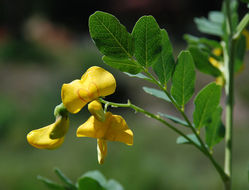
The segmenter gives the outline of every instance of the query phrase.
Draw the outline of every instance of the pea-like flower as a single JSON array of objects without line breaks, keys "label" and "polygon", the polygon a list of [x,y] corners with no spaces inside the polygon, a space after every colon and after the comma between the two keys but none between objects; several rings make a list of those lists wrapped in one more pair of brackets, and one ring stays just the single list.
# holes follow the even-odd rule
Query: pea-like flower
[{"label": "pea-like flower", "polygon": [[34,130],[28,133],[27,138],[27,142],[28,140],[29,144],[37,148],[42,149],[54,149],[59,147],[64,141],[64,137],[68,130],[69,126],[69,120],[68,116],[59,116],[54,123],[42,128]]},{"label": "pea-like flower", "polygon": [[59,105],[55,107],[54,116],[55,114],[56,119],[54,123],[42,128],[34,130],[28,133],[27,138],[28,143],[33,146],[40,149],[54,149],[59,147],[64,141],[64,137],[68,130],[69,126],[69,120],[68,113],[66,109],[63,104]]},{"label": "pea-like flower", "polygon": [[128,145],[133,145],[133,133],[128,127],[125,121],[122,116],[117,115],[113,115],[111,112],[107,112],[106,114],[105,112],[105,119],[103,122],[99,121],[96,117],[92,116],[83,124],[78,128],[77,133],[77,137],[87,137],[96,138],[97,140],[98,160],[100,164],[102,164],[107,153],[107,142],[105,141],[118,141],[124,143]]},{"label": "pea-like flower", "polygon": [[106,96],[111,94],[115,92],[116,87],[116,83],[115,79],[112,74],[100,67],[94,66],[90,68],[89,68],[83,75],[79,81],[79,79],[75,80],[68,84],[63,84],[61,92],[62,101],[65,106],[69,112],[73,113],[77,113],[78,112],[89,102],[101,96]]}]

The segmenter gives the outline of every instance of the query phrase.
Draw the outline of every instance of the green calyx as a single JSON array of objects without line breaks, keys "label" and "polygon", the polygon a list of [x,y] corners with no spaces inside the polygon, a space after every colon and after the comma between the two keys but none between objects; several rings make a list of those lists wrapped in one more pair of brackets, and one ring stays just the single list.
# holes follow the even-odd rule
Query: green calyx
[{"label": "green calyx", "polygon": [[57,105],[54,110],[54,115],[56,118],[60,116],[64,117],[68,117],[68,112],[66,108],[62,102],[61,104]]}]

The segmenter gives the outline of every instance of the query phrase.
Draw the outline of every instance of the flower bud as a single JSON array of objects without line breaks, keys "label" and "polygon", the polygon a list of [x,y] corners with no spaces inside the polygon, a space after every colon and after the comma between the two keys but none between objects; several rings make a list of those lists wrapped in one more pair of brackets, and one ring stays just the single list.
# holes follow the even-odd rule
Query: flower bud
[{"label": "flower bud", "polygon": [[91,114],[98,120],[102,122],[106,121],[105,120],[105,115],[104,111],[102,107],[102,105],[99,101],[96,100],[92,101],[92,102],[88,104],[88,109]]}]

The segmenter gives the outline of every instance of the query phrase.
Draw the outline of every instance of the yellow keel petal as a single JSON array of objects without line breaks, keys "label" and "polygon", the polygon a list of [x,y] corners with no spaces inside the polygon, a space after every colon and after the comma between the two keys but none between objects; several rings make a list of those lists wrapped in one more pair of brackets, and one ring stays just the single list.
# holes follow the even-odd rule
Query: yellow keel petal
[{"label": "yellow keel petal", "polygon": [[63,143],[64,139],[64,137],[55,139],[50,139],[49,137],[52,130],[54,126],[54,123],[50,125],[39,129],[34,130],[29,133],[28,132],[27,138],[27,142],[28,140],[29,144],[39,149],[53,149],[57,148]]},{"label": "yellow keel petal", "polygon": [[97,146],[98,160],[99,164],[103,164],[104,162],[104,160],[107,154],[107,144],[106,140],[101,139],[97,139]]}]

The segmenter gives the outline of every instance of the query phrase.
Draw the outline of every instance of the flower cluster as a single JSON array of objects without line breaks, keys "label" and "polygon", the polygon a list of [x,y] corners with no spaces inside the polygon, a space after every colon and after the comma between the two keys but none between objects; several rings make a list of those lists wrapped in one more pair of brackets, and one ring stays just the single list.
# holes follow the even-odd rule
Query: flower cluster
[{"label": "flower cluster", "polygon": [[102,68],[95,66],[93,66],[86,71],[80,79],[75,80],[68,84],[63,84],[61,91],[61,95],[62,103],[56,107],[54,112],[55,118],[55,122],[52,124],[42,128],[31,131],[27,136],[27,141],[33,146],[40,149],[54,149],[60,146],[63,142],[69,127],[69,118],[68,113],[76,114],[88,103],[88,109],[92,116],[83,124],[77,129],[77,137],[89,137],[97,139],[98,160],[100,164],[102,164],[107,153],[107,141],[117,141],[122,142],[128,145],[133,145],[133,134],[122,117],[118,115],[114,115],[110,112],[105,113],[100,102],[99,103],[98,98],[109,95],[115,92],[116,86],[116,81],[112,74]]},{"label": "flower cluster", "polygon": [[[223,86],[225,85],[225,78],[224,74],[225,70],[224,59],[223,50],[220,48],[214,48],[212,51],[212,56],[210,56],[208,60],[210,64],[218,69],[222,74],[220,76],[216,77],[216,84]],[[243,30],[242,33],[243,37],[244,35],[245,43],[245,51],[249,51],[249,32],[247,30]],[[240,67],[238,68],[235,67],[235,72],[240,72],[244,70],[245,64],[241,63],[243,64],[238,66]]]}]

